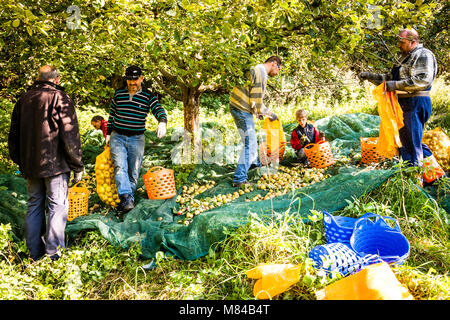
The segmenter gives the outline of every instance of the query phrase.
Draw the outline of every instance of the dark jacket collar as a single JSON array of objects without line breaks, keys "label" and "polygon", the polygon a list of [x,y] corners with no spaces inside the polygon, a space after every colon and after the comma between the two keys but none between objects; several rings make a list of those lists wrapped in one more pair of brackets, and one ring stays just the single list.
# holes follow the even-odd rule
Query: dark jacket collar
[{"label": "dark jacket collar", "polygon": [[58,90],[64,91],[64,87],[58,85],[52,82],[48,81],[46,81],[36,80],[30,88],[34,88],[41,87],[45,85],[48,85]]}]

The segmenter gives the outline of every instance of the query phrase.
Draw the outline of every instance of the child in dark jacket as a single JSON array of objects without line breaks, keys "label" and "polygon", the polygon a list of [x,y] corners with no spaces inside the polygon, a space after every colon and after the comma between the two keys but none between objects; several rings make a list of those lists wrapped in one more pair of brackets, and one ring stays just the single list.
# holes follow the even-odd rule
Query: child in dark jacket
[{"label": "child in dark jacket", "polygon": [[304,151],[305,146],[310,143],[317,143],[320,141],[325,140],[324,133],[320,132],[311,124],[307,122],[308,113],[304,109],[300,109],[296,111],[296,118],[298,125],[292,132],[290,142],[292,147],[295,151],[299,162],[308,165],[308,160]]}]

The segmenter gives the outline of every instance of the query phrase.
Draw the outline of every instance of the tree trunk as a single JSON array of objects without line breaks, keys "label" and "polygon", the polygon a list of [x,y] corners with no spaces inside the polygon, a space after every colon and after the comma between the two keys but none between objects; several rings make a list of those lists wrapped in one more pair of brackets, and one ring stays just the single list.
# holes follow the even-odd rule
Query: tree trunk
[{"label": "tree trunk", "polygon": [[200,99],[201,93],[198,89],[194,88],[183,88],[183,94],[182,99],[184,111],[184,129],[194,135],[198,132],[199,126],[199,113]]},{"label": "tree trunk", "polygon": [[192,159],[194,163],[201,163],[202,149],[199,115],[200,98],[202,93],[198,88],[186,87],[182,91],[183,106],[184,112],[184,127],[185,131],[189,132],[191,138],[191,142],[193,159]]}]

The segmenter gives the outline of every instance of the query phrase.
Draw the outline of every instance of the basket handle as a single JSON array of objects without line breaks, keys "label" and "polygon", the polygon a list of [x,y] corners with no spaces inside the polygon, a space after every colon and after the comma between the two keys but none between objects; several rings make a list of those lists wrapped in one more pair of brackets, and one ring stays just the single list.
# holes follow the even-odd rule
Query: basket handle
[{"label": "basket handle", "polygon": [[312,148],[317,144],[313,143],[309,143],[311,144],[306,144],[308,145],[304,146],[304,149],[311,149]]},{"label": "basket handle", "polygon": [[333,222],[334,221],[334,217],[329,213],[325,211],[323,211],[323,217],[324,223],[330,224],[332,220]]},{"label": "basket handle", "polygon": [[83,181],[80,181],[78,182],[71,187],[73,188],[78,187],[79,184],[83,184],[84,187],[87,187],[85,186]]},{"label": "basket handle", "polygon": [[159,169],[160,170],[155,170],[155,171],[164,170],[165,168],[161,166],[155,166],[151,168],[147,171],[152,172],[154,172],[154,168],[155,169]]},{"label": "basket handle", "polygon": [[[368,212],[361,217],[355,222],[354,228],[362,228],[358,225],[363,221],[365,221],[365,222],[369,221],[374,224],[377,225],[381,225],[388,228],[393,229],[398,232],[401,233],[401,229],[400,228],[397,220],[391,217],[385,216],[381,216],[377,214]],[[395,222],[395,226],[393,227],[387,224],[385,220],[391,220]],[[373,223],[369,218],[371,217],[375,217],[375,221]]]}]

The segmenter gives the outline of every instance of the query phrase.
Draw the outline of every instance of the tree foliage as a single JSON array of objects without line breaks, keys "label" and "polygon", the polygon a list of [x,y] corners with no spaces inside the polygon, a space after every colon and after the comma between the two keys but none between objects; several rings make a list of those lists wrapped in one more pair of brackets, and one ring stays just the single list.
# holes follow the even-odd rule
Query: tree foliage
[{"label": "tree foliage", "polygon": [[63,84],[70,95],[79,103],[106,104],[113,91],[112,81],[123,74],[127,65],[134,63],[143,67],[149,86],[158,91],[162,91],[183,103],[185,110],[185,127],[192,132],[198,125],[198,109],[201,94],[207,90],[229,90],[234,84],[243,84],[245,73],[251,65],[263,62],[270,55],[278,54],[284,59],[283,81],[275,81],[272,85],[279,88],[282,83],[290,82],[302,87],[319,87],[324,81],[335,82],[339,80],[339,71],[350,69],[357,71],[368,68],[381,70],[391,67],[396,51],[396,36],[401,27],[415,27],[422,36],[425,44],[435,51],[443,71],[448,60],[448,4],[437,1],[360,0],[356,1],[332,0],[328,1],[316,0],[203,0],[199,1],[185,0],[114,0],[60,1],[0,0],[1,7],[0,16],[0,66],[3,71],[0,77],[0,96],[11,98],[21,92],[32,82],[38,67],[45,63],[56,64],[63,74]]}]

